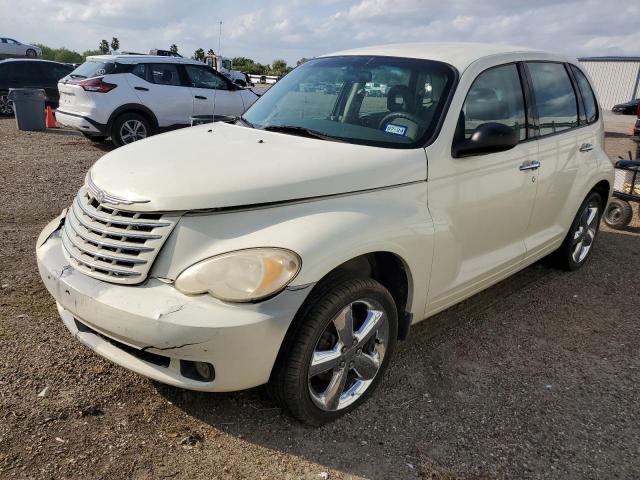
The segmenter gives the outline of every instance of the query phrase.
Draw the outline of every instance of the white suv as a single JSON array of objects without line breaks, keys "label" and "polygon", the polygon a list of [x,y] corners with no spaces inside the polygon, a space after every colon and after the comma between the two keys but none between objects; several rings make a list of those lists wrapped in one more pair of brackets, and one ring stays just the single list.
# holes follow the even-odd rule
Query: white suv
[{"label": "white suv", "polygon": [[86,137],[100,142],[109,136],[117,146],[133,142],[159,132],[186,126],[218,117],[233,117],[241,115],[260,95],[252,90],[239,87],[207,65],[193,60],[174,57],[137,55],[88,56],[87,61],[59,82],[60,104],[55,117],[59,124],[81,131]]},{"label": "white suv", "polygon": [[[550,254],[559,267],[572,270],[582,267],[592,253],[601,215],[612,190],[613,168],[603,149],[603,126],[595,95],[578,61],[562,56],[514,48],[472,44],[404,44],[347,51],[307,61],[277,83],[237,121],[176,131],[108,153],[92,167],[73,204],[45,228],[36,245],[42,280],[56,300],[62,320],[76,338],[110,360],[143,375],[179,387],[204,391],[240,390],[267,383],[275,401],[303,421],[316,424],[331,420],[361,404],[378,385],[398,340],[407,337],[409,326],[453,305]],[[368,82],[387,84],[386,97],[367,96]],[[303,85],[336,85],[336,89],[308,88]]]}]

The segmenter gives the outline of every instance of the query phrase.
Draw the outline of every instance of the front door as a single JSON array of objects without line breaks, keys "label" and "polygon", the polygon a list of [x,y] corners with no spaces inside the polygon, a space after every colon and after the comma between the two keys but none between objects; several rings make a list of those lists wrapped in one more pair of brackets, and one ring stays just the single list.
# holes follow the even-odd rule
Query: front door
[{"label": "front door", "polygon": [[210,68],[204,65],[184,65],[190,85],[191,93],[193,97],[193,108],[194,116],[235,116],[240,115],[244,112],[244,108],[241,91],[233,88],[229,81]]},{"label": "front door", "polygon": [[535,198],[538,154],[537,142],[528,140],[527,124],[523,91],[517,64],[508,64],[488,69],[479,74],[469,89],[461,112],[450,112],[459,116],[454,142],[464,138],[469,139],[480,124],[491,122],[498,122],[513,128],[519,133],[521,142],[511,150],[454,159],[449,150],[439,158],[429,158],[428,203],[435,230],[435,242],[431,280],[428,297],[427,314],[443,309],[499,280],[519,267],[525,256],[524,239]]}]

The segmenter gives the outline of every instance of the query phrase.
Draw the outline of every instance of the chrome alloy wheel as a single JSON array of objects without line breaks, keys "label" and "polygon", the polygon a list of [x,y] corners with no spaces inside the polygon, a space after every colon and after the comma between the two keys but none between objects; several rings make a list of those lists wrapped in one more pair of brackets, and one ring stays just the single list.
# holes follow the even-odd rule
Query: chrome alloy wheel
[{"label": "chrome alloy wheel", "polygon": [[135,119],[130,119],[123,123],[120,129],[120,137],[123,144],[128,144],[133,142],[139,140],[146,138],[148,134],[147,129],[144,124],[140,121]]},{"label": "chrome alloy wheel", "polygon": [[313,403],[323,411],[335,411],[344,409],[353,403],[369,388],[382,365],[389,339],[389,324],[387,316],[381,304],[371,299],[360,299],[349,304],[338,313],[327,326],[321,335],[314,349],[308,372],[308,388]]},{"label": "chrome alloy wheel", "polygon": [[9,116],[14,114],[13,106],[12,102],[8,100],[8,94],[0,94],[0,115],[5,115]]},{"label": "chrome alloy wheel", "polygon": [[598,204],[594,202],[590,202],[584,210],[580,218],[579,223],[575,231],[571,247],[571,255],[574,262],[581,263],[587,257],[595,239],[598,227],[597,223],[599,216],[599,208]]}]

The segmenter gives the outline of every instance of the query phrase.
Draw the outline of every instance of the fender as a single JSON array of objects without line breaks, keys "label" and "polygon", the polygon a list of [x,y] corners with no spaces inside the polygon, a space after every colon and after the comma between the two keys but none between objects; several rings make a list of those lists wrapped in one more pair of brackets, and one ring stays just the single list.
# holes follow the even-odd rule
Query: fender
[{"label": "fender", "polygon": [[157,117],[155,115],[149,108],[141,104],[137,103],[129,103],[120,106],[113,111],[110,116],[107,123],[106,130],[108,132],[110,132],[114,122],[117,117],[121,114],[127,112],[140,112],[151,121],[151,127],[153,132],[156,133],[159,129]]},{"label": "fender", "polygon": [[373,252],[388,252],[397,256],[404,264],[409,282],[407,310],[419,321],[423,317],[434,245],[433,238],[434,226],[427,208],[426,197],[426,181],[387,189],[321,199],[293,204],[228,213],[185,214],[169,237],[152,268],[150,276],[174,280],[187,268],[201,260],[227,252],[246,248],[272,246],[290,249],[301,256],[302,269],[289,288],[316,283],[338,266],[356,257]]}]

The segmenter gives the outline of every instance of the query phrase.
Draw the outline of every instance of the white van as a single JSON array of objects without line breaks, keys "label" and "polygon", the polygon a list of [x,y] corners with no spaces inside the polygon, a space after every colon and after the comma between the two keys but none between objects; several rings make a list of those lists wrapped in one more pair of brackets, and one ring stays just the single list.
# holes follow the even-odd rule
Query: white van
[{"label": "white van", "polygon": [[[591,255],[601,216],[610,196],[614,169],[603,150],[603,124],[595,96],[585,73],[575,59],[517,48],[472,44],[407,44],[364,48],[311,59],[281,80],[235,122],[204,125],[143,140],[106,154],[91,168],[73,204],[45,228],[37,242],[38,264],[43,281],[56,300],[62,320],[75,337],[101,355],[133,371],[173,386],[202,391],[233,391],[267,383],[275,401],[300,420],[314,425],[329,421],[360,405],[375,389],[391,359],[397,340],[407,336],[412,325],[486,288],[546,256],[568,271],[580,268]],[[368,82],[387,84],[386,98],[365,95]],[[341,88],[305,91],[300,84],[329,83]]]}]

